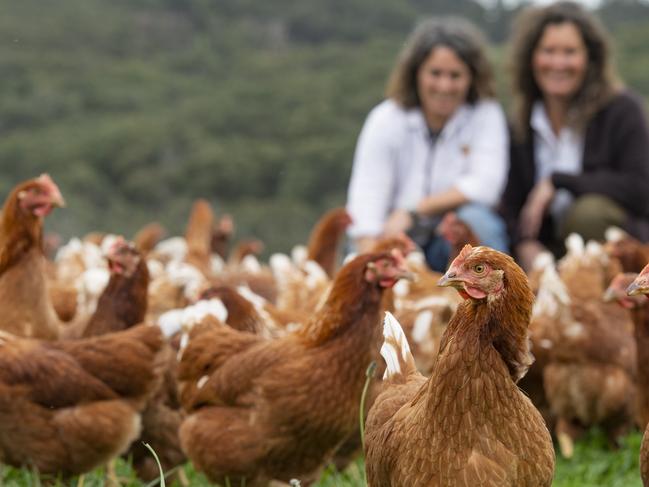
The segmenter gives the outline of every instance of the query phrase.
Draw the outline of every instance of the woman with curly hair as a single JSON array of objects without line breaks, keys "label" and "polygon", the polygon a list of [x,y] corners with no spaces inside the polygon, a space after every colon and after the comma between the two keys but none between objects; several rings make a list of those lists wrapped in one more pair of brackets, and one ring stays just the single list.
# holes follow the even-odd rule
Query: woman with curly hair
[{"label": "woman with curly hair", "polygon": [[446,213],[452,212],[472,229],[474,234],[485,244],[500,250],[508,249],[506,227],[495,209],[504,188],[507,170],[508,133],[505,116],[499,104],[494,100],[493,77],[485,52],[485,42],[480,32],[471,24],[460,19],[441,18],[424,21],[412,33],[394,67],[387,86],[386,99],[372,110],[366,120],[357,143],[348,195],[347,208],[354,222],[349,232],[360,252],[369,249],[377,237],[394,235],[406,231],[424,248],[429,265],[436,270],[445,270],[449,257],[451,245],[434,231]]},{"label": "woman with curly hair", "polygon": [[509,177],[502,204],[503,213],[506,218],[514,252],[523,266],[528,269],[537,253],[547,248],[559,255],[563,250],[563,239],[573,231],[588,239],[602,239],[608,226],[620,226],[641,239],[649,238],[649,135],[641,101],[623,87],[612,66],[606,33],[595,17],[583,7],[573,2],[559,2],[547,6],[526,8],[515,21],[512,45],[512,62],[514,110]]}]

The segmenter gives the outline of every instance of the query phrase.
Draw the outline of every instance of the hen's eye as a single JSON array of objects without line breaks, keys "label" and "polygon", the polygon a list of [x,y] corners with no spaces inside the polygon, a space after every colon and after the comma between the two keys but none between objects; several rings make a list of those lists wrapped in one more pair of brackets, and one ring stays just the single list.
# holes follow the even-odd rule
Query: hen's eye
[{"label": "hen's eye", "polygon": [[485,270],[485,266],[481,264],[476,264],[473,269],[476,273],[480,274],[484,272]]}]

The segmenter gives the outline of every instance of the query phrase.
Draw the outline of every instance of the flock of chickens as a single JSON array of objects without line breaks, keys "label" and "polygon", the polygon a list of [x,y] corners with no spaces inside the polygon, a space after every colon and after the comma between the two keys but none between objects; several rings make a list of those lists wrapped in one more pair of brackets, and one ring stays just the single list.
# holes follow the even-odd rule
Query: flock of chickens
[{"label": "flock of chickens", "polygon": [[[231,250],[232,220],[216,219],[208,202],[199,199],[193,206],[184,236],[165,239],[159,225],[148,225],[130,242],[112,235],[94,234],[68,242],[51,258],[43,228],[44,217],[65,202],[56,184],[47,174],[15,186],[3,205],[0,226],[0,463],[35,469],[44,476],[77,476],[128,454],[142,480],[157,478],[158,468],[143,442],[153,446],[166,472],[189,461],[213,482],[238,487],[264,486],[299,479],[302,485],[311,485],[330,462],[341,469],[364,450],[369,487],[407,486],[524,487],[551,486],[554,470],[553,432],[563,455],[571,456],[574,442],[584,430],[597,423],[605,430],[612,446],[634,425],[644,429],[649,421],[649,278],[649,248],[619,231],[611,231],[606,245],[569,237],[567,254],[558,262],[545,254],[528,276],[509,256],[478,244],[469,229],[456,218],[446,218],[440,230],[455,249],[446,274],[432,273],[412,242],[405,236],[381,240],[370,253],[349,257],[339,269],[337,250],[351,219],[343,209],[330,210],[314,227],[307,246],[296,246],[290,255],[274,254],[265,265],[256,260],[263,247],[257,240],[244,241]],[[649,487],[649,433],[641,449],[642,479]],[[371,362],[377,364],[377,377],[370,380],[365,374]]]}]

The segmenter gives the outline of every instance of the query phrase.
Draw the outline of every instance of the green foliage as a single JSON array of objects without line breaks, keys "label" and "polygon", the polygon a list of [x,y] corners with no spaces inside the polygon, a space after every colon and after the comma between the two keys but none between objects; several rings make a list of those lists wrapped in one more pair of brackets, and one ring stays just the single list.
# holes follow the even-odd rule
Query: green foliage
[{"label": "green foliage", "polygon": [[605,435],[600,430],[591,430],[585,438],[575,444],[575,456],[571,459],[563,459],[558,454],[556,469],[554,487],[641,487],[639,464],[639,453],[642,437],[640,433],[634,433],[625,438],[622,442],[621,448],[613,451],[608,447]]}]

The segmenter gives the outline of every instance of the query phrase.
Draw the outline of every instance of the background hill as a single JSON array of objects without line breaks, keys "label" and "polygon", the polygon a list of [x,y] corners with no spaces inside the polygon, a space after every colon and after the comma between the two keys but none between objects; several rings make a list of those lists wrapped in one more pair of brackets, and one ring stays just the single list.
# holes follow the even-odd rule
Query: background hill
[{"label": "background hill", "polygon": [[[48,225],[66,238],[93,230],[120,232],[129,236],[148,221],[158,220],[173,234],[182,232],[192,200],[207,197],[219,212],[231,212],[237,224],[237,237],[260,236],[271,250],[285,250],[305,239],[312,224],[323,210],[344,203],[356,136],[369,109],[382,98],[383,86],[398,50],[417,19],[431,14],[454,13],[474,19],[491,37],[503,102],[507,103],[506,75],[503,64],[506,37],[513,12],[498,0],[483,4],[470,1],[378,0],[218,0],[59,0],[55,2],[25,0],[3,3],[0,24],[0,195],[4,196],[15,183],[46,171],[59,183],[69,207],[55,213]],[[642,1],[618,0],[604,2],[599,11],[615,36],[618,64],[628,84],[645,96],[649,96],[649,6]]]}]

